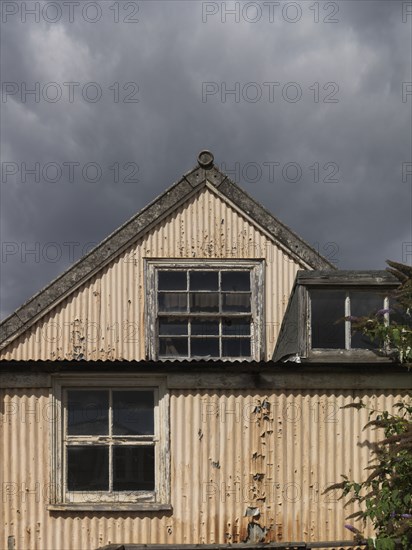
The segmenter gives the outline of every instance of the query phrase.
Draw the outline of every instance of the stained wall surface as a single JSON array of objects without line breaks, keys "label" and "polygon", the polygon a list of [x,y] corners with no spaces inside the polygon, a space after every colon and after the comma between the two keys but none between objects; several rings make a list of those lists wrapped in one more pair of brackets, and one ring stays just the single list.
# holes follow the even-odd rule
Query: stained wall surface
[{"label": "stained wall surface", "polygon": [[[344,528],[345,518],[353,508],[344,509],[337,493],[322,494],[326,486],[339,480],[343,473],[353,479],[360,479],[367,464],[370,443],[381,435],[371,429],[362,430],[368,419],[368,411],[339,408],[361,397],[374,409],[393,410],[393,405],[405,396],[404,390],[296,390],[264,392],[243,390],[170,390],[171,475],[171,512],[53,512],[48,510],[50,475],[50,417],[48,388],[2,390],[1,447],[6,450],[1,466],[2,500],[0,522],[0,547],[21,550],[85,550],[111,543],[212,543],[242,542],[248,538],[248,526],[252,521],[260,525],[266,541],[309,541],[350,539]],[[248,515],[257,509],[260,516]]]},{"label": "stained wall surface", "polygon": [[0,360],[59,360],[66,359],[107,360],[140,360],[145,358],[145,329],[144,316],[146,288],[144,258],[188,259],[262,259],[265,263],[265,309],[266,359],[272,355],[297,270],[309,268],[303,262],[299,263],[237,209],[208,188],[204,188],[133,244],[123,253],[55,307],[28,330],[0,352]]}]

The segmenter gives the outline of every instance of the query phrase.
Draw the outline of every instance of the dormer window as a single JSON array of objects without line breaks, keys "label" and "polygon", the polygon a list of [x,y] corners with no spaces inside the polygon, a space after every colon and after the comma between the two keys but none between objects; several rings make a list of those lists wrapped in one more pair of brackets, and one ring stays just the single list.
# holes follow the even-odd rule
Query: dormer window
[{"label": "dormer window", "polygon": [[261,262],[234,262],[216,261],[190,262],[175,262],[149,263],[149,289],[151,283],[156,292],[148,295],[148,312],[153,333],[148,334],[148,343],[149,357],[158,359],[193,358],[229,359],[233,358],[254,359],[260,356],[261,349],[262,311],[262,275],[263,271]]},{"label": "dormer window", "polygon": [[387,294],[374,290],[359,290],[325,289],[310,289],[310,311],[311,345],[312,349],[373,349],[378,346],[361,333],[353,331],[352,322],[358,317],[373,315],[380,311],[388,322],[388,299]]},{"label": "dormer window", "polygon": [[298,272],[295,285],[283,321],[273,357],[274,361],[321,362],[352,361],[356,357],[357,361],[367,362],[372,361],[390,361],[378,348],[383,342],[371,342],[368,337],[355,329],[359,318],[375,316],[386,324],[398,320],[398,316],[392,300],[393,293],[399,285],[398,279],[386,271],[381,270],[359,271],[337,270],[327,270],[317,271],[303,270]]}]

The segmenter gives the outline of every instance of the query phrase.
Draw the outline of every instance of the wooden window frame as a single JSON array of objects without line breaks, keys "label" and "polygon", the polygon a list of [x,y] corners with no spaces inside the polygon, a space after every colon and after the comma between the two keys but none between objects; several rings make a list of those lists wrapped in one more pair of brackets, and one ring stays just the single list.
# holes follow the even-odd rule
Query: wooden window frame
[{"label": "wooden window frame", "polygon": [[[349,319],[344,319],[344,328],[345,348],[326,348],[312,347],[312,319],[311,292],[320,290],[329,291],[341,291],[345,292],[345,297],[342,303],[342,317],[347,317],[351,316],[350,295],[358,292],[369,293],[382,294],[382,309],[389,309],[389,296],[391,289],[387,287],[368,286],[362,287],[353,287],[333,285],[323,286],[325,287],[315,286],[306,287],[304,307],[307,321],[306,325],[307,339],[307,346],[305,351],[309,355],[348,353],[369,356],[373,354],[375,357],[375,352],[374,348],[361,348],[351,347],[351,341],[352,337],[351,330],[351,325],[352,321]],[[389,313],[384,313],[385,324],[389,324]]]},{"label": "wooden window frame", "polygon": [[[264,328],[265,324],[264,313],[264,297],[265,293],[264,282],[264,260],[232,260],[218,259],[214,260],[204,259],[187,259],[181,260],[173,259],[169,260],[161,259],[145,259],[144,267],[146,288],[145,305],[145,334],[146,358],[153,360],[191,360],[195,359],[204,360],[203,356],[191,356],[187,357],[175,356],[159,357],[158,311],[157,294],[157,270],[209,270],[213,271],[224,270],[230,271],[245,270],[251,271],[251,313],[240,313],[236,315],[218,313],[209,315],[214,318],[225,317],[244,317],[250,315],[251,319],[251,332],[250,336],[251,346],[251,355],[247,357],[213,357],[213,360],[226,361],[253,360],[258,361],[264,357],[265,349]],[[202,313],[195,313],[192,317],[203,317]],[[174,315],[180,317],[189,316],[183,313]]]},{"label": "wooden window frame", "polygon": [[[169,432],[169,397],[165,377],[139,375],[139,377],[119,373],[118,375],[89,375],[69,374],[53,376],[51,399],[51,444],[50,495],[49,510],[82,510],[86,511],[103,510],[170,510],[170,455]],[[67,465],[66,454],[69,438],[79,444],[98,445],[100,441],[108,445],[113,443],[108,436],[67,436],[67,408],[65,398],[67,390],[82,390],[80,389],[113,390],[139,390],[150,389],[154,391],[155,400],[154,409],[154,437],[143,436],[136,438],[147,443],[149,439],[155,450],[155,491],[67,491]]]}]

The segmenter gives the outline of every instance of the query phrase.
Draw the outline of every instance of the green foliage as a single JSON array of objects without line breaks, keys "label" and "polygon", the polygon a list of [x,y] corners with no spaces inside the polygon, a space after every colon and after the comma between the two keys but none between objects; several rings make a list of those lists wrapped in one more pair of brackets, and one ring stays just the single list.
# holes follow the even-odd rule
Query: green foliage
[{"label": "green foliage", "polygon": [[381,538],[379,539],[374,540],[372,539],[368,539],[368,548],[372,550],[372,549],[381,550],[395,550],[396,546],[395,542],[392,539],[388,538]]},{"label": "green foliage", "polygon": [[[405,550],[412,548],[412,405],[402,402],[395,405],[399,413],[393,416],[386,411],[379,413],[373,409],[368,416],[377,415],[365,425],[384,429],[385,438],[374,445],[372,451],[372,457],[367,468],[369,475],[363,482],[354,482],[342,475],[343,481],[329,487],[327,491],[339,488],[342,492],[341,498],[350,497],[345,505],[356,502],[360,509],[346,518],[360,519],[365,523],[369,519],[373,524],[377,537],[375,543],[369,538],[370,547],[379,550],[394,549],[396,539]],[[363,539],[359,531],[348,524],[349,529],[357,534],[357,539]],[[354,403],[353,407],[358,409],[366,406],[362,403]]]}]

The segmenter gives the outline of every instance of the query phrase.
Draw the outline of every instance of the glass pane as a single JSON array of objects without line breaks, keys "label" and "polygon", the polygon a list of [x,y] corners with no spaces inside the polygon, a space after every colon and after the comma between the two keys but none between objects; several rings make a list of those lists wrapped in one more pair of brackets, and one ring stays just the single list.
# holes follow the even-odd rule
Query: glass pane
[{"label": "glass pane", "polygon": [[109,392],[105,390],[71,390],[67,392],[68,404],[68,435],[108,435],[108,429]]},{"label": "glass pane", "polygon": [[389,302],[390,310],[389,314],[389,318],[390,322],[395,322],[399,325],[405,325],[411,329],[412,329],[412,311],[408,314],[405,309],[399,303],[394,297],[390,297]]},{"label": "glass pane", "polygon": [[224,291],[250,291],[250,271],[234,271],[232,272],[221,272],[221,289]]},{"label": "glass pane", "polygon": [[188,320],[171,318],[159,318],[159,335],[188,335]]},{"label": "glass pane", "polygon": [[154,447],[142,446],[113,446],[113,491],[137,491],[142,490],[153,491],[155,486],[154,471]]},{"label": "glass pane", "polygon": [[187,293],[167,293],[159,292],[158,297],[158,306],[160,312],[187,312]]},{"label": "glass pane", "polygon": [[193,319],[191,322],[191,335],[219,335],[219,321],[216,319]]},{"label": "glass pane", "polygon": [[159,337],[159,356],[175,356],[188,357],[188,338],[166,337]]},{"label": "glass pane", "polygon": [[206,357],[204,356],[219,357],[219,338],[191,338],[191,356],[199,356]]},{"label": "glass pane", "polygon": [[163,271],[159,270],[158,275],[158,290],[187,290],[187,271]]},{"label": "glass pane", "polygon": [[191,271],[190,274],[190,290],[218,290],[218,272],[210,271]]},{"label": "glass pane", "polygon": [[222,320],[222,335],[245,336],[250,336],[250,319],[245,319],[230,318]]},{"label": "glass pane", "polygon": [[224,293],[222,296],[222,311],[229,312],[247,312],[251,311],[251,306],[250,293],[238,293],[232,294]]},{"label": "glass pane", "polygon": [[367,336],[362,334],[361,332],[356,331],[351,334],[351,349],[375,349],[379,347],[379,343],[377,340],[371,341]]},{"label": "glass pane", "polygon": [[150,390],[125,390],[119,391],[115,390],[113,394],[113,435],[150,435],[154,434],[154,392]]},{"label": "glass pane", "polygon": [[68,476],[68,491],[109,491],[109,446],[77,446],[67,448]]},{"label": "glass pane", "polygon": [[[371,292],[350,292],[350,306],[351,316],[357,317],[366,316],[370,316],[374,317],[377,311],[382,310],[384,306],[384,296]],[[350,347],[353,349],[376,349],[379,345],[378,341],[372,341],[365,335],[358,331],[351,334],[351,343]]]},{"label": "glass pane", "polygon": [[250,357],[251,351],[250,342],[250,338],[222,338],[222,357]]},{"label": "glass pane", "polygon": [[310,292],[311,306],[312,348],[316,348],[345,349],[345,324],[344,320],[345,314],[345,291],[325,290],[314,290]]},{"label": "glass pane", "polygon": [[367,316],[369,315],[374,316],[376,312],[383,309],[384,305],[384,295],[380,295],[376,293],[370,292],[350,292],[349,296],[350,298],[350,306],[351,316]]},{"label": "glass pane", "polygon": [[190,293],[190,312],[201,312],[206,313],[219,311],[219,293]]}]

